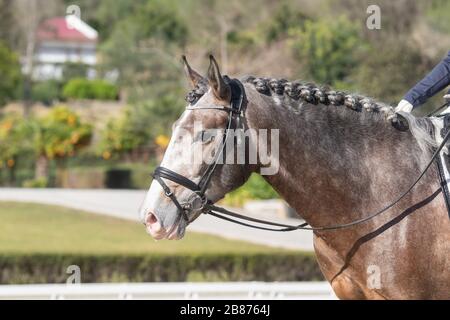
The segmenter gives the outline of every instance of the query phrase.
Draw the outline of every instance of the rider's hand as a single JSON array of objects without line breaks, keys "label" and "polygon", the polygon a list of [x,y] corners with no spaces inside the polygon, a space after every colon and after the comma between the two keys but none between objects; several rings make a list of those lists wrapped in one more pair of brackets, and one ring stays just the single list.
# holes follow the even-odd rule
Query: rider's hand
[{"label": "rider's hand", "polygon": [[448,103],[450,103],[450,93],[447,93],[447,94],[443,96],[444,100]]},{"label": "rider's hand", "polygon": [[407,129],[409,127],[399,118],[404,118],[402,117],[398,117],[398,113],[400,112],[411,113],[412,109],[413,109],[413,105],[406,100],[404,100],[404,99],[399,102],[397,106],[394,110],[386,119],[391,120],[394,126],[395,127],[403,131]]},{"label": "rider's hand", "polygon": [[397,113],[399,112],[403,112],[410,113],[412,111],[413,107],[413,105],[406,100],[401,100],[395,109],[396,114]]}]

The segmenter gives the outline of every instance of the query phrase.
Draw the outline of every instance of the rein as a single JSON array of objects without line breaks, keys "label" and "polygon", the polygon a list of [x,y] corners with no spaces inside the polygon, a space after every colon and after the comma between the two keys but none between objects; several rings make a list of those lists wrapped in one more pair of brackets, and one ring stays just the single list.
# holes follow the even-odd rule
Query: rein
[{"label": "rein", "polygon": [[[193,210],[198,210],[204,214],[209,214],[215,217],[231,222],[256,229],[279,232],[284,232],[298,230],[327,231],[343,229],[364,223],[380,215],[390,209],[399,202],[417,185],[436,159],[450,137],[450,129],[445,135],[440,145],[434,152],[432,157],[425,168],[421,172],[410,186],[393,201],[379,210],[363,218],[348,223],[318,227],[308,226],[308,222],[297,225],[289,225],[246,216],[215,205],[206,198],[205,194],[220,157],[223,153],[229,135],[230,129],[239,129],[243,123],[247,101],[244,88],[241,82],[236,79],[231,79],[224,75],[225,82],[230,85],[231,91],[231,98],[230,107],[207,107],[203,108],[195,107],[188,107],[187,110],[208,109],[215,109],[224,111],[229,113],[227,127],[219,151],[216,155],[214,163],[209,166],[203,174],[198,184],[187,178],[167,168],[159,166],[155,170],[152,177],[156,179],[163,189],[166,196],[169,197],[181,213],[181,215],[187,223],[191,222],[187,214]],[[165,183],[163,178],[176,183],[194,192],[196,197],[185,203],[180,203],[169,187]],[[194,203],[196,199],[200,199],[201,203],[197,209]],[[260,226],[241,221],[240,220],[257,223],[266,226]],[[233,128],[232,124],[236,122],[236,126]]]}]

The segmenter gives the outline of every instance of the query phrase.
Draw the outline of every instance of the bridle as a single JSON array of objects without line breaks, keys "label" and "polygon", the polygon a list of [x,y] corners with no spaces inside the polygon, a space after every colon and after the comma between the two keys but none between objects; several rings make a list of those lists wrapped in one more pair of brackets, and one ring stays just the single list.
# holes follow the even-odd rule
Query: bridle
[{"label": "bridle", "polygon": [[[180,212],[180,217],[183,217],[187,224],[191,222],[188,214],[194,209],[200,213],[209,214],[218,218],[231,222],[256,229],[282,232],[298,230],[326,231],[343,229],[358,225],[370,220],[390,209],[399,202],[413,189],[426,173],[436,159],[450,137],[450,129],[446,134],[425,168],[421,172],[411,185],[393,201],[379,210],[363,218],[347,223],[335,225],[318,227],[308,226],[308,222],[297,225],[289,225],[245,216],[214,205],[205,195],[213,174],[225,149],[231,130],[236,129],[244,129],[245,113],[248,101],[247,100],[244,87],[240,81],[224,76],[224,81],[230,86],[231,92],[230,107],[224,106],[198,107],[192,106],[197,101],[191,102],[187,110],[210,109],[222,110],[228,113],[228,121],[219,150],[215,155],[214,162],[209,165],[197,183],[167,168],[160,166],[155,169],[152,176],[162,187],[166,196],[172,201]],[[163,179],[169,180],[194,192],[195,197],[185,203],[180,203],[174,194],[164,181]],[[259,226],[240,221],[238,220],[244,220],[272,227]],[[200,199],[200,205],[197,209],[194,204],[196,199]]]},{"label": "bridle", "polygon": [[[243,84],[238,80],[224,76],[224,81],[230,88],[231,97],[230,106],[221,106],[199,107],[192,106],[196,101],[192,102],[186,110],[214,109],[223,111],[228,113],[228,119],[227,124],[219,150],[215,153],[214,160],[206,169],[197,183],[167,168],[161,166],[157,167],[153,173],[153,177],[162,187],[166,196],[169,197],[181,213],[185,221],[190,223],[188,213],[194,209],[203,213],[209,213],[209,209],[212,204],[206,197],[205,193],[210,183],[213,174],[219,163],[219,161],[224,152],[231,130],[240,129],[244,129],[244,115],[247,104],[247,100]],[[164,181],[164,178],[193,191],[196,196],[187,202],[180,203],[174,194]],[[194,204],[196,199],[200,199],[201,203],[200,207],[196,208]]]}]

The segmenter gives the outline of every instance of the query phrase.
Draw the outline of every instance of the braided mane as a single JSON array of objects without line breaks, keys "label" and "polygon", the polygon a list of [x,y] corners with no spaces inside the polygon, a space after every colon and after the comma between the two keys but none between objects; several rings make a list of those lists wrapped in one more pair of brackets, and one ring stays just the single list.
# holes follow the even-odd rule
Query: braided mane
[{"label": "braided mane", "polygon": [[[333,90],[326,86],[319,86],[313,83],[297,80],[292,82],[285,79],[265,78],[261,78],[252,76],[248,76],[240,80],[243,82],[252,84],[259,93],[269,96],[287,97],[294,100],[302,100],[311,104],[318,104],[340,106],[344,106],[350,109],[358,112],[363,111],[377,113],[393,114],[393,108],[386,104],[375,101],[371,98],[356,94],[349,94],[345,92]],[[198,84],[194,89],[186,95],[186,102],[193,103],[206,93],[208,89],[208,83],[204,81]]]},{"label": "braided mane", "polygon": [[[250,76],[240,79],[242,82],[251,84],[260,93],[270,97],[274,100],[278,102],[277,105],[292,106],[294,101],[304,102],[315,105],[320,104],[331,106],[340,106],[345,107],[345,110],[351,110],[362,115],[372,115],[379,119],[383,119],[392,123],[396,128],[399,124],[393,107],[387,104],[378,102],[368,97],[356,94],[351,94],[341,91],[337,91],[325,86],[319,86],[313,83],[297,80],[292,82],[285,79],[265,78]],[[410,114],[402,114],[408,123],[409,130],[416,140],[422,152],[430,157],[432,151],[432,147],[437,147],[437,143],[429,133],[431,129],[434,125],[429,118],[417,118]],[[207,92],[209,87],[206,79],[202,79],[194,89],[187,94],[186,101],[193,104]],[[279,103],[280,100],[284,100],[287,104]],[[404,127],[400,129],[404,132]]]}]

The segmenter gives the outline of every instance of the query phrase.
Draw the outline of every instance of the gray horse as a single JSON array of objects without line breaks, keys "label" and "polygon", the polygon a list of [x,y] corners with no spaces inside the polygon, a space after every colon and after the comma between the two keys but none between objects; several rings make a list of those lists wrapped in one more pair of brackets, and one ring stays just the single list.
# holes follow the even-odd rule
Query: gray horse
[{"label": "gray horse", "polygon": [[[347,223],[364,217],[391,202],[410,185],[431,158],[433,142],[427,133],[430,120],[408,117],[409,130],[399,130],[391,121],[393,114],[391,107],[357,95],[349,95],[312,84],[273,79],[248,77],[243,80],[248,102],[245,114],[245,127],[252,129],[279,129],[279,154],[268,162],[277,162],[278,173],[264,177],[294,209],[312,226],[317,227]],[[433,165],[417,186],[393,208],[372,220],[346,229],[314,232],[314,247],[321,270],[340,299],[450,299],[450,224],[436,169]],[[200,122],[204,128],[225,128],[228,114],[218,109],[203,109],[212,106],[228,106],[230,102],[230,87],[221,75],[216,62],[212,56],[206,79],[185,63],[185,69],[194,89],[187,97],[196,104],[185,111],[174,125],[173,135],[161,165],[166,167],[194,181],[198,180],[207,165],[201,163],[194,165],[182,161],[182,154],[199,152],[205,155],[213,153],[220,145],[221,139],[192,139],[189,146],[180,138],[188,132],[195,136],[194,123]],[[165,196],[160,184],[153,181],[141,210],[142,218],[149,233],[155,238],[181,239],[188,223],[179,217],[180,213],[172,201]],[[247,165],[224,164],[217,167],[205,195],[214,203],[243,184],[252,172],[259,172],[264,165],[260,161]],[[170,181],[165,181],[180,201],[191,198],[193,192]],[[250,135],[249,144],[256,144],[257,137]],[[190,212],[190,223],[199,215],[195,212]]]}]

